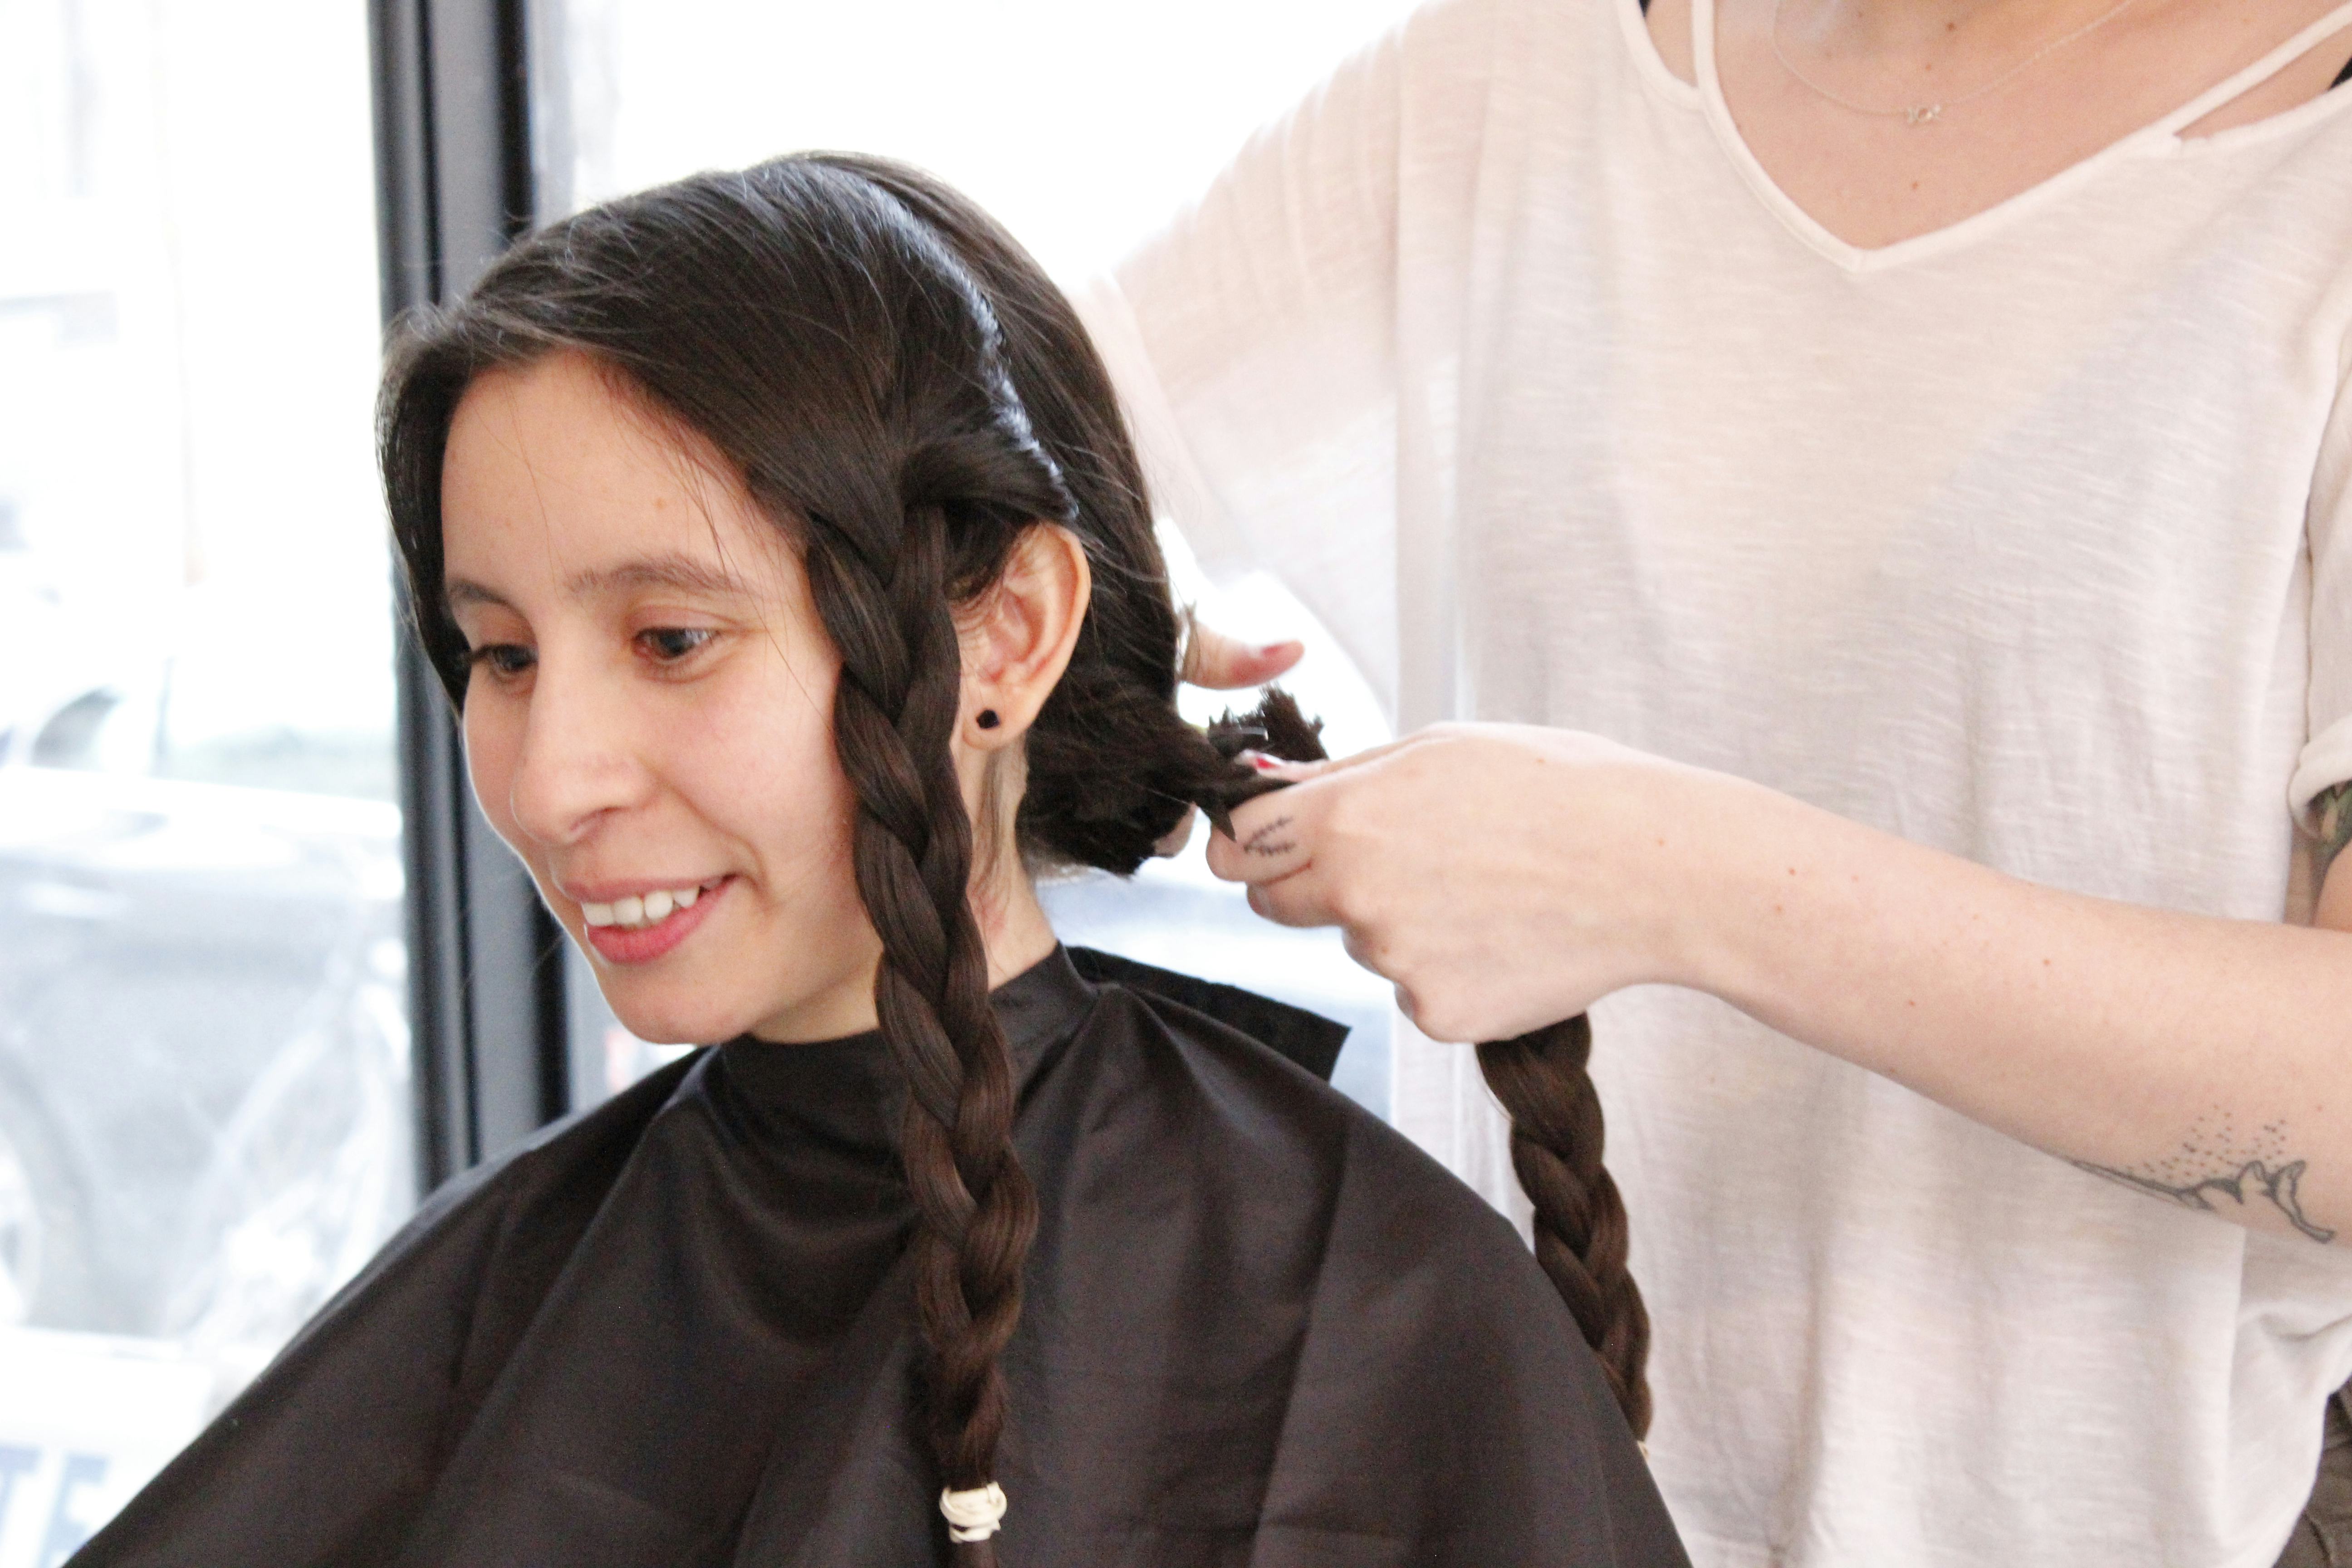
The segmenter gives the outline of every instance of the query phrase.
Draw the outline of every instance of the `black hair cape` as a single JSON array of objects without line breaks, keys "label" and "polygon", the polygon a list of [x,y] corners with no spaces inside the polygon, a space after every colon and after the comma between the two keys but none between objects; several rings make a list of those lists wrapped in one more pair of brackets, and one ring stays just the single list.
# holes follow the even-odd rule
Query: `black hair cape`
[{"label": "black hair cape", "polygon": [[[71,1561],[75,1568],[554,1568],[713,1565],[904,1568],[949,1559],[920,1413],[919,1346],[902,1257],[913,1210],[892,1152],[902,1094],[877,1034],[815,1046],[740,1041],[694,1055],[445,1187],[201,1436]],[[1002,1359],[1013,1411],[998,1468],[1011,1508],[997,1545],[1008,1568],[1643,1568],[1687,1563],[1641,1458],[1570,1317],[1510,1226],[1438,1165],[1268,1044],[1328,1070],[1339,1026],[1247,994],[1066,949],[994,993],[1022,1087],[1014,1142],[1042,1208],[1018,1332]]]}]

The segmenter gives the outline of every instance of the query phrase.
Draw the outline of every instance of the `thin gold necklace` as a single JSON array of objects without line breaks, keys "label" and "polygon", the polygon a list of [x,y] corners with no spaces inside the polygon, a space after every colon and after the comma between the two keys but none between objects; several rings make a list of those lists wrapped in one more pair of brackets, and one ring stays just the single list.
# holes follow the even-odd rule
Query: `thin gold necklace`
[{"label": "thin gold necklace", "polygon": [[2089,23],[2043,45],[1996,78],[1961,97],[1906,107],[1880,108],[1856,103],[1826,89],[1801,71],[1783,50],[1780,39],[1782,16],[1787,0],[1775,0],[1769,37],[1776,58],[1795,79],[1819,96],[1854,113],[1878,118],[1900,118],[1913,127],[1933,124],[1948,111],[1990,94],[2052,53],[2080,39],[2107,24],[2137,2],[2124,0]]}]

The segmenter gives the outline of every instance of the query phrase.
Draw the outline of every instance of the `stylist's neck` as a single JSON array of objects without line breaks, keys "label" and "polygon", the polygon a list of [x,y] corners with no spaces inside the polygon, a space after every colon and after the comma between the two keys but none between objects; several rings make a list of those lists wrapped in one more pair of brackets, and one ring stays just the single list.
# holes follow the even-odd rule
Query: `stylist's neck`
[{"label": "stylist's neck", "polygon": [[2116,0],[1778,0],[1786,28],[1792,37],[1801,28],[1822,43],[1870,53],[1917,52],[1954,44],[1994,45],[2012,35],[2042,39],[2093,19],[2113,7]]}]

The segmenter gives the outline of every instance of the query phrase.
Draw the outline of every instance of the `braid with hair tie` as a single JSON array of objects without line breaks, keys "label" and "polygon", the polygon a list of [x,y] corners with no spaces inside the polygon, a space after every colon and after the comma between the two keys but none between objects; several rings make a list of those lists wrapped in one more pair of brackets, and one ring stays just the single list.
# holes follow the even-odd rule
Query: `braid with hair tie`
[{"label": "braid with hair tie", "polygon": [[[1588,1069],[1592,1034],[1582,1014],[1514,1038],[1476,1047],[1482,1073],[1512,1121],[1511,1148],[1515,1172],[1534,1209],[1534,1252],[1600,1363],[1616,1401],[1636,1439],[1645,1437],[1653,1414],[1644,1369],[1651,1331],[1643,1301],[1627,1267],[1629,1229],[1622,1197],[1602,1163],[1605,1131],[1598,1092]],[[1259,709],[1244,718],[1228,714],[1210,730],[1210,742],[1226,757],[1250,748],[1295,763],[1325,760],[1319,724],[1307,721],[1288,694],[1270,689]],[[1230,812],[1243,803],[1287,784],[1252,772],[1212,792],[1201,804],[1221,828],[1230,832]]]},{"label": "braid with hair tie", "polygon": [[[958,709],[961,667],[944,580],[946,520],[938,505],[910,507],[891,559],[877,563],[822,522],[814,526],[806,560],[814,602],[843,658],[835,702],[835,748],[859,803],[852,846],[856,884],[883,946],[875,988],[880,1027],[910,1088],[901,1136],[903,1164],[922,1220],[912,1244],[919,1321],[931,1355],[927,1389],[933,1446],[950,1492],[992,1487],[995,1449],[1006,1420],[1006,1393],[996,1361],[1019,1320],[1022,1266],[1037,1224],[1037,1200],[1010,1146],[1015,1100],[1009,1055],[988,996],[986,952],[969,902],[972,833],[948,748]],[[994,1547],[984,1536],[953,1544],[959,1568],[994,1568]]]}]

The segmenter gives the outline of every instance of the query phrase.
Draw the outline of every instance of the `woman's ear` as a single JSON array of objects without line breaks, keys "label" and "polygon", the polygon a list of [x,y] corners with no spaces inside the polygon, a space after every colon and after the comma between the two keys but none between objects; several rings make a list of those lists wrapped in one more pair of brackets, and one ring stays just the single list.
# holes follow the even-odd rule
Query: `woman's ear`
[{"label": "woman's ear", "polygon": [[962,661],[962,699],[956,742],[976,752],[992,753],[1019,743],[1061,678],[1071,658],[1090,597],[1091,572],[1084,548],[1073,532],[1058,525],[1040,522],[1030,527],[1015,541],[1000,580],[957,616]]}]

